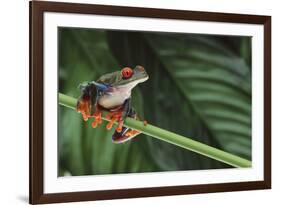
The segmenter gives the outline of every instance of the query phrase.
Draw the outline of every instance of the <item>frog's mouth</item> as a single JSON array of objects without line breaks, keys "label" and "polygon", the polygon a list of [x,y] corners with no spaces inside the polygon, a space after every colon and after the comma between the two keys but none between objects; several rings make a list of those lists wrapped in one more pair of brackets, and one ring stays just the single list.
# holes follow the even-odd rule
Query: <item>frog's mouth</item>
[{"label": "frog's mouth", "polygon": [[126,83],[121,85],[115,86],[118,88],[123,88],[130,89],[134,88],[137,84],[144,82],[149,79],[149,76],[148,75],[144,77],[142,77],[138,79],[137,78]]},{"label": "frog's mouth", "polygon": [[149,77],[143,66],[139,66],[139,65],[135,67],[134,72],[135,79],[138,79],[139,77],[140,81],[139,83],[143,82],[147,80],[148,80]]},{"label": "frog's mouth", "polygon": [[149,79],[149,77],[147,76],[143,78],[141,78],[131,83],[135,83],[136,85],[140,83],[142,83]]}]

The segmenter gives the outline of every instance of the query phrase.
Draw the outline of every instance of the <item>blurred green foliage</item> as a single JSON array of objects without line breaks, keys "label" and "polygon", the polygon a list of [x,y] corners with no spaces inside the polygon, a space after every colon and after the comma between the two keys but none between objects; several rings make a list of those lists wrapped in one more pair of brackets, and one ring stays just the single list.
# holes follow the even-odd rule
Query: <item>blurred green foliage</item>
[{"label": "blurred green foliage", "polygon": [[[118,70],[126,66],[134,67],[136,65],[143,65],[150,76],[149,80],[135,88],[132,95],[133,105],[141,117],[150,123],[160,127],[218,148],[251,160],[251,38],[247,37],[188,34],[141,32],[108,31],[91,29],[65,28],[59,28],[59,92],[76,97],[80,95],[77,87],[81,82],[95,80],[104,74]],[[100,127],[93,129],[90,122],[84,122],[79,114],[60,105],[59,110],[59,176],[69,175],[86,175],[143,172],[208,169],[223,168],[230,167],[222,163],[142,134],[130,141],[123,144],[114,144],[111,140],[113,129],[109,132],[105,127],[105,121]]]}]

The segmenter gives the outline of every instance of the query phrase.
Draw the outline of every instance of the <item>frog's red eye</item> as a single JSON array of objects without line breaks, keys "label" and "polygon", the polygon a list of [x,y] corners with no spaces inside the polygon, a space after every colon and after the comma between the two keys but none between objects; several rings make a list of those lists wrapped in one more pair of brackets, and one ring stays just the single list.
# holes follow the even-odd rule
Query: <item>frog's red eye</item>
[{"label": "frog's red eye", "polygon": [[131,68],[127,67],[126,67],[122,69],[122,77],[126,79],[130,78],[133,74],[133,70]]}]

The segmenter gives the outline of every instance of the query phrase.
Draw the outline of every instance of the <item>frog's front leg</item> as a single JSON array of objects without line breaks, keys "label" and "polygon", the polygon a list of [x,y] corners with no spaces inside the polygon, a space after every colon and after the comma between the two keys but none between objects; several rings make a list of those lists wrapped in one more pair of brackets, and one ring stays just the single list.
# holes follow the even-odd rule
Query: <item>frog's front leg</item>
[{"label": "frog's front leg", "polygon": [[117,122],[118,122],[118,124],[116,130],[119,134],[121,132],[123,127],[124,121],[126,118],[129,112],[131,105],[130,99],[126,99],[124,103],[120,109],[113,111],[109,112],[106,116],[106,118],[110,120],[106,127],[107,129],[111,129],[114,123]]},{"label": "frog's front leg", "polygon": [[[122,143],[127,141],[131,139],[139,134],[140,134],[140,132],[136,130],[131,129],[126,127],[122,127],[122,128],[121,132],[117,132],[117,129],[112,136],[112,139],[114,143]],[[137,117],[135,110],[132,108],[131,107],[127,115],[127,117],[129,117],[134,119],[138,118]]]},{"label": "frog's front leg", "polygon": [[115,112],[111,112],[106,115],[106,117],[109,121],[110,120],[108,124],[106,126],[107,129],[110,130],[115,122],[118,122],[120,118],[122,111],[113,111]]},{"label": "frog's front leg", "polygon": [[85,122],[86,121],[87,121],[90,116],[90,105],[91,107],[89,96],[83,96],[77,101],[76,110],[77,112],[82,114],[82,116]]}]

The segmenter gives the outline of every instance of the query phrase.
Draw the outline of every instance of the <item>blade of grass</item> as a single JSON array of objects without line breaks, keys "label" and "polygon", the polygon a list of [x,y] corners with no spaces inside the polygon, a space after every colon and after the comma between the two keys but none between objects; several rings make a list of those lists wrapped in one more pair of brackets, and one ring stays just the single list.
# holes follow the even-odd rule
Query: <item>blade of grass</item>
[{"label": "blade of grass", "polygon": [[[175,145],[194,152],[225,163],[230,165],[234,167],[238,167],[242,168],[251,167],[251,161],[245,159],[227,152],[218,149],[202,143],[180,135],[149,124],[144,126],[144,123],[140,121],[131,118],[127,118],[124,124],[127,127],[140,131],[145,134],[152,137]],[[59,104],[75,110],[77,101],[75,98],[59,93]],[[104,116],[103,119],[109,121]]]}]

